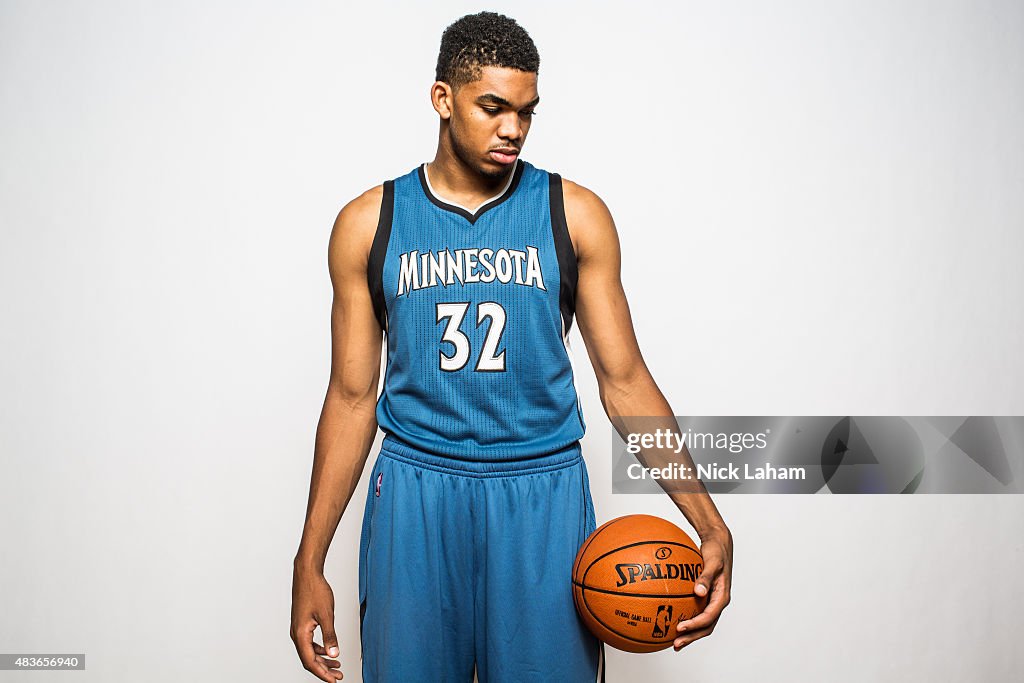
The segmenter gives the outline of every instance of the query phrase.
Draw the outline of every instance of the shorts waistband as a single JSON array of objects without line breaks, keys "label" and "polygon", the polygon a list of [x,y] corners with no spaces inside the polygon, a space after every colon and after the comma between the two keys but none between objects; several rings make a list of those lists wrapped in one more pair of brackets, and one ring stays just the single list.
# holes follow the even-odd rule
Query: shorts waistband
[{"label": "shorts waistband", "polygon": [[395,459],[438,471],[472,477],[497,477],[537,473],[565,468],[573,465],[582,460],[582,450],[578,441],[562,449],[533,457],[510,460],[492,461],[461,459],[455,457],[427,452],[415,447],[388,434],[383,441],[379,452]]}]

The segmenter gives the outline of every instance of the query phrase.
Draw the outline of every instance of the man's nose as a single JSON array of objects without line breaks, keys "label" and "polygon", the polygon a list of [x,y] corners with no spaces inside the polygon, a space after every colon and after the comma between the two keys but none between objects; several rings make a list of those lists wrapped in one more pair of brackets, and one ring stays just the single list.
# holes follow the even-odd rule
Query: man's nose
[{"label": "man's nose", "polygon": [[509,140],[519,140],[522,136],[523,132],[521,120],[517,113],[512,113],[502,118],[501,125],[498,131],[499,137]]}]

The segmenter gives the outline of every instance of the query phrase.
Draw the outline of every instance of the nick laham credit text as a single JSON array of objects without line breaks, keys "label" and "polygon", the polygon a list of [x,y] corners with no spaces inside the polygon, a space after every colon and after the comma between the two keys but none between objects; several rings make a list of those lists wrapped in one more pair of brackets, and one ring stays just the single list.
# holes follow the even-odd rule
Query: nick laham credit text
[{"label": "nick laham credit text", "polygon": [[697,465],[693,468],[674,463],[663,467],[655,468],[647,468],[638,463],[628,465],[627,473],[630,479],[692,480],[696,478],[707,481],[776,480],[806,479],[806,471],[804,467],[775,467],[768,463],[753,467],[745,462],[742,469],[733,463],[722,465],[715,463]]}]

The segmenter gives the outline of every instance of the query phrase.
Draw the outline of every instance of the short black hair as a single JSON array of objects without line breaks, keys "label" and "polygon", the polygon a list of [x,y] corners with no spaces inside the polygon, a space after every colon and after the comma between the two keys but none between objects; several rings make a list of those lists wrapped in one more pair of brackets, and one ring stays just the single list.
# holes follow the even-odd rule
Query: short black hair
[{"label": "short black hair", "polygon": [[454,90],[481,77],[481,67],[492,66],[510,68],[526,72],[539,73],[540,58],[535,44],[527,32],[512,18],[493,12],[484,11],[476,14],[462,16],[443,31],[434,80],[448,83]]}]

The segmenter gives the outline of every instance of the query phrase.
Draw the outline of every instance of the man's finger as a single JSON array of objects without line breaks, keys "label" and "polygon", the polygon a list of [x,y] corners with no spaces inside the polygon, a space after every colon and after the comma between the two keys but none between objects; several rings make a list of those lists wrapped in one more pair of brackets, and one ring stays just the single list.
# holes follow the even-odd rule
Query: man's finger
[{"label": "man's finger", "polygon": [[675,639],[673,645],[674,649],[678,651],[696,640],[710,635],[714,631],[715,624],[712,624],[710,627],[696,630],[680,636]]},{"label": "man's finger", "polygon": [[313,649],[317,656],[317,661],[323,663],[330,668],[336,668],[340,667],[339,661],[335,659],[331,659],[326,653],[325,649],[321,645],[314,641],[313,644]]},{"label": "man's finger", "polygon": [[331,676],[326,666],[321,663],[315,652],[315,644],[313,640],[313,633],[317,625],[315,621],[312,621],[301,629],[296,640],[296,646],[302,663],[305,669],[327,683],[334,683],[335,677]]},{"label": "man's finger", "polygon": [[701,597],[707,596],[711,592],[713,581],[723,569],[724,565],[721,554],[718,550],[717,546],[709,546],[703,558],[704,561],[702,570],[695,583],[694,592]]},{"label": "man's finger", "polygon": [[677,625],[677,631],[692,631],[706,628],[712,625],[717,621],[728,601],[728,597],[723,590],[718,590],[713,592],[709,601],[702,612],[689,619],[681,621]]},{"label": "man's finger", "polygon": [[339,653],[338,641],[334,627],[334,616],[331,612],[322,621],[320,625],[324,640],[323,647],[326,651],[326,654],[331,657],[337,657]]},{"label": "man's finger", "polygon": [[315,657],[313,637],[313,632],[316,627],[316,623],[312,621],[301,627],[295,639],[295,645],[301,660],[307,666],[315,661]]}]

